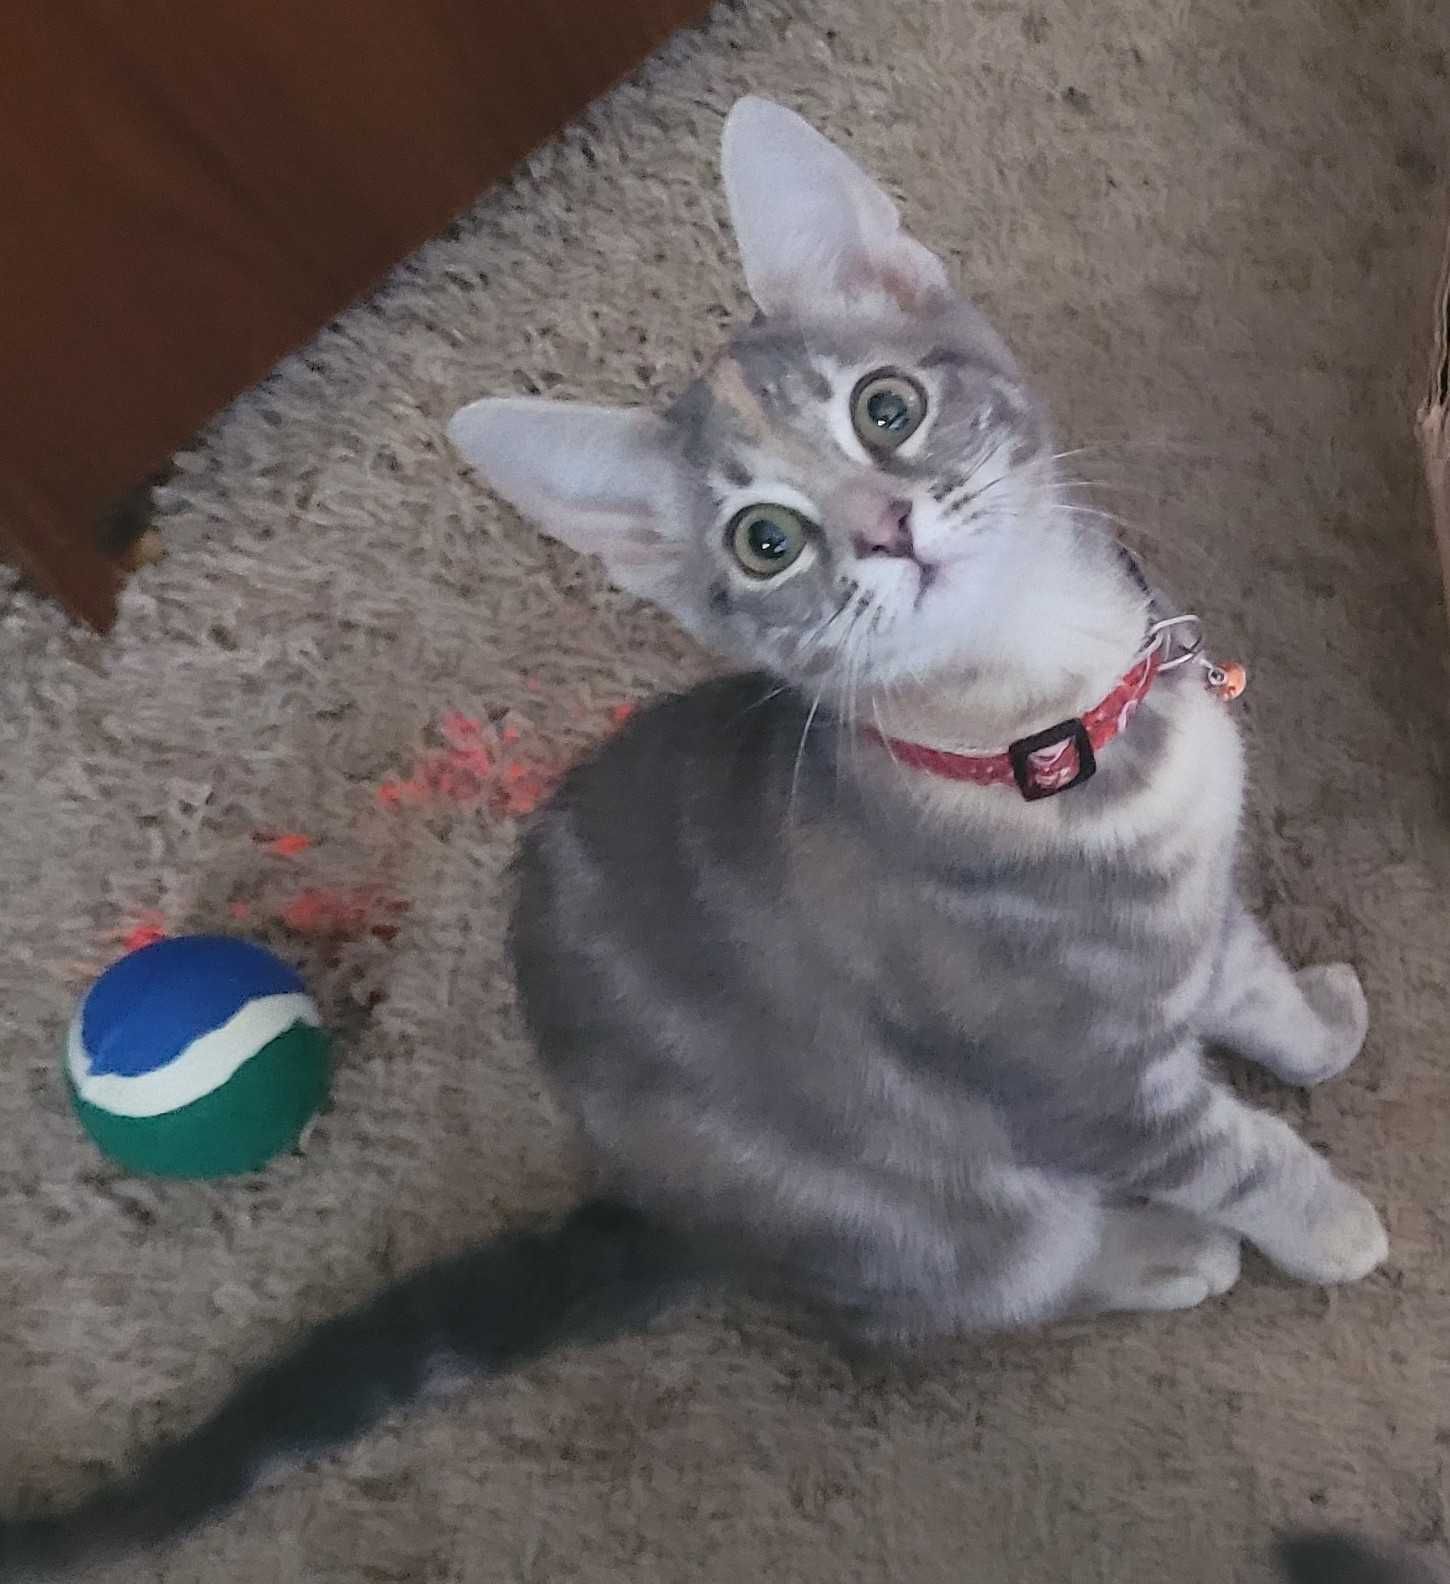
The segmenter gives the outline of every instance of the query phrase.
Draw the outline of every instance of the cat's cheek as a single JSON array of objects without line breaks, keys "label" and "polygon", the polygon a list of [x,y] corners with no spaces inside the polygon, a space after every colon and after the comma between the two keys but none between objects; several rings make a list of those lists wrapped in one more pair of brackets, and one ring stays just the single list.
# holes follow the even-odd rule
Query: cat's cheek
[{"label": "cat's cheek", "polygon": [[889,681],[946,667],[963,660],[974,651],[974,637],[980,633],[982,622],[981,601],[961,585],[969,575],[959,571],[942,573],[919,608],[905,613],[883,632],[879,662],[884,680]]},{"label": "cat's cheek", "polygon": [[766,669],[788,675],[788,668],[777,649],[750,614],[727,600],[703,596],[680,601],[677,608],[668,611],[692,640],[720,660],[750,669]]}]

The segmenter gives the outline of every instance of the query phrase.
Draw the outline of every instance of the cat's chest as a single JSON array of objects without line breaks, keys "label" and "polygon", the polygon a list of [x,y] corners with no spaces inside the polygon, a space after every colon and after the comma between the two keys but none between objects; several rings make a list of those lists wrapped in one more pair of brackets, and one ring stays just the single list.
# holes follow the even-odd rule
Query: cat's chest
[{"label": "cat's chest", "polygon": [[931,867],[836,837],[815,844],[794,867],[792,890],[797,915],[819,934],[827,954],[841,962],[865,966],[867,977],[916,978],[918,962],[942,959],[959,971],[965,963],[1001,975],[1021,968],[1037,976],[1091,954],[1150,956],[1169,942],[1197,947],[1213,936],[1226,896],[1227,861],[1211,843],[1189,844],[1165,854],[1146,850],[1102,861],[1080,853],[1011,863],[969,853],[945,854]]},{"label": "cat's chest", "polygon": [[814,936],[822,967],[875,1000],[918,1003],[950,1021],[1019,1020],[1045,1008],[1064,1019],[1089,1017],[1093,1010],[1171,995],[1214,949],[1229,896],[1241,781],[1238,745],[1232,726],[1189,696],[1105,770],[1103,787],[1063,793],[1059,809],[1022,803],[1003,788],[971,788],[972,798],[946,818],[885,820],[868,800],[851,819],[842,815],[799,833],[791,854],[789,886],[797,916]]}]

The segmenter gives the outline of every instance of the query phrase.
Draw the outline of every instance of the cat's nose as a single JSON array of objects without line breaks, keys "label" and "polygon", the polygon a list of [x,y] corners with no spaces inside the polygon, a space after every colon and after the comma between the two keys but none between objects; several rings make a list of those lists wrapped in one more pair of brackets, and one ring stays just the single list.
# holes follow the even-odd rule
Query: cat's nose
[{"label": "cat's nose", "polygon": [[877,555],[906,558],[913,558],[915,553],[911,522],[911,502],[894,498],[885,503],[875,521],[867,528],[857,530],[853,536],[853,546],[859,558]]}]

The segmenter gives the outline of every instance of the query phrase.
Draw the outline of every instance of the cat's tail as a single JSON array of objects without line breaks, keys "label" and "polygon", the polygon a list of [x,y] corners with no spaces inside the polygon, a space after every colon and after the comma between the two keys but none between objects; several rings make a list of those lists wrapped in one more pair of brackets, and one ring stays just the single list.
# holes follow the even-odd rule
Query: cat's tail
[{"label": "cat's tail", "polygon": [[567,1342],[600,1340],[640,1327],[697,1283],[702,1273],[675,1237],[630,1208],[594,1200],[548,1230],[510,1235],[419,1271],[358,1308],[312,1330],[294,1349],[252,1375],[204,1425],[146,1458],[135,1471],[60,1514],[0,1521],[0,1581],[52,1577],[95,1560],[160,1544],[227,1510],[281,1463],[307,1460],[353,1441],[374,1423],[449,1375],[499,1375]]}]

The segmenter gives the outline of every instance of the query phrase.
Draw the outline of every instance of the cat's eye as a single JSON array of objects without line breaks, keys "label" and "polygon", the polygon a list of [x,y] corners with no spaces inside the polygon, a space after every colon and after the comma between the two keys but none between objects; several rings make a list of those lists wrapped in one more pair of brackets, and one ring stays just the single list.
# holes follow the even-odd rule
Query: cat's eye
[{"label": "cat's eye", "polygon": [[919,428],[926,414],[927,401],[925,392],[915,380],[897,370],[883,369],[868,374],[857,383],[851,396],[851,417],[856,434],[867,449],[882,454],[893,452]]},{"label": "cat's eye", "polygon": [[789,508],[777,504],[763,503],[749,506],[735,514],[727,527],[727,542],[740,567],[752,577],[766,579],[777,576],[797,561],[807,545],[807,525],[801,515]]}]

